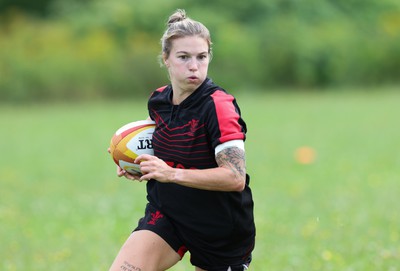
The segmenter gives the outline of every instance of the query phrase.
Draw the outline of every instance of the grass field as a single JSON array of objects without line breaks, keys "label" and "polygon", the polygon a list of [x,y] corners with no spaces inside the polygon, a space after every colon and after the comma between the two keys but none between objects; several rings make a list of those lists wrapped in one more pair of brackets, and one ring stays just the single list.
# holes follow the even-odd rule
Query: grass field
[{"label": "grass field", "polygon": [[[251,187],[254,193],[257,234],[257,243],[251,270],[291,271],[328,270],[392,271],[400,270],[400,91],[376,91],[371,93],[352,92],[290,93],[278,93],[253,96],[243,94],[238,97],[249,131],[246,145],[248,171],[252,177]],[[114,164],[106,151],[112,133],[120,126],[130,121],[146,118],[146,101],[121,102],[98,102],[69,105],[0,106],[1,139],[0,144],[0,270],[107,270],[119,249],[142,213],[145,200],[145,185],[116,178]],[[308,146],[316,152],[316,160],[309,164],[301,164],[294,157],[295,151],[301,146]],[[189,256],[171,270],[193,270],[189,263]]]}]

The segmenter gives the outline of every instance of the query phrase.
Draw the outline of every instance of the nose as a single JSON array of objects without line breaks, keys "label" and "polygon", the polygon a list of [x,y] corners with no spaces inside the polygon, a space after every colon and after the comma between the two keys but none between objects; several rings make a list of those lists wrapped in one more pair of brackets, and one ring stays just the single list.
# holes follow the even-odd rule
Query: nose
[{"label": "nose", "polygon": [[197,62],[196,58],[191,58],[188,63],[189,70],[194,71],[192,70],[197,70],[198,68],[198,60]]}]

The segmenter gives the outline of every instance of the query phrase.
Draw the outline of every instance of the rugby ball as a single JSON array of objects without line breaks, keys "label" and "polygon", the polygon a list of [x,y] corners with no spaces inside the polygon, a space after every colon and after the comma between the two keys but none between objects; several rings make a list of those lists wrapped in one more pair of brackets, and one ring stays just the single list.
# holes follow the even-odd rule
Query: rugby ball
[{"label": "rugby ball", "polygon": [[119,128],[111,138],[110,147],[110,153],[112,158],[117,165],[128,172],[134,174],[141,174],[139,165],[134,163],[134,161],[140,154],[147,154],[154,155],[152,143],[152,137],[155,127],[155,122],[151,120],[142,120],[129,123]]}]

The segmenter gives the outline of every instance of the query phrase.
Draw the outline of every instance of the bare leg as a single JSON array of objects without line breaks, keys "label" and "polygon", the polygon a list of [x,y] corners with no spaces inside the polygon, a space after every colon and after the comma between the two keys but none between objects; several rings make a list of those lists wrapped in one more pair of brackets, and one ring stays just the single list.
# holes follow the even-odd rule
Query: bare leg
[{"label": "bare leg", "polygon": [[133,232],[122,247],[119,253],[111,266],[110,271],[161,271],[166,270],[176,264],[180,260],[180,256],[159,236],[151,231],[143,230]]}]

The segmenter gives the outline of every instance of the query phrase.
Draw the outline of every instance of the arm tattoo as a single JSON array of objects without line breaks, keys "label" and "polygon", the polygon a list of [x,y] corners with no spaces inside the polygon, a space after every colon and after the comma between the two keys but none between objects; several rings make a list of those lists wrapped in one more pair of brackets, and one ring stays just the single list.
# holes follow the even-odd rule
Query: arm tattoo
[{"label": "arm tattoo", "polygon": [[126,261],[124,261],[123,265],[120,266],[120,270],[125,271],[141,271],[142,269],[133,265]]},{"label": "arm tattoo", "polygon": [[245,166],[245,151],[237,147],[228,147],[217,153],[216,157],[216,161],[218,165],[222,167],[223,166],[231,169],[235,176],[240,178],[245,177],[246,173]]}]

